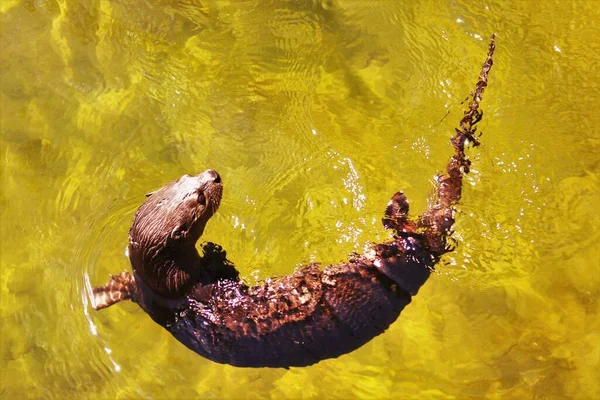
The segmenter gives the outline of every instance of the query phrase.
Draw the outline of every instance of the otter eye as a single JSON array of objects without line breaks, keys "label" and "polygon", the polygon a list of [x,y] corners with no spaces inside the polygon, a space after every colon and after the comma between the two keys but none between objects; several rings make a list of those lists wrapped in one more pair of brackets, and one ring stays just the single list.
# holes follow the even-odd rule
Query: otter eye
[{"label": "otter eye", "polygon": [[200,191],[198,194],[198,200],[197,198],[199,204],[205,205],[206,203],[206,199],[204,193],[205,192]]}]

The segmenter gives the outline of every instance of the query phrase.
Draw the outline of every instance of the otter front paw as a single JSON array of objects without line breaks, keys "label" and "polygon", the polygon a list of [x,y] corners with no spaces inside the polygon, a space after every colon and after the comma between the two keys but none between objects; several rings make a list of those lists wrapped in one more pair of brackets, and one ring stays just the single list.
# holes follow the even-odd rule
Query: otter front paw
[{"label": "otter front paw", "polygon": [[126,271],[122,271],[119,275],[111,275],[111,278],[106,285],[92,288],[92,307],[96,310],[101,310],[121,301],[132,300],[135,289],[135,282],[133,276]]}]

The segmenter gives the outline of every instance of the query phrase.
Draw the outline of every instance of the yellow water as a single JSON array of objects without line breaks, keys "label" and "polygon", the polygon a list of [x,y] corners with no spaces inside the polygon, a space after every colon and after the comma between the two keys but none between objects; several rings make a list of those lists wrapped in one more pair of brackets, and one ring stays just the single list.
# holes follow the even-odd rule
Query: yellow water
[{"label": "yellow water", "polygon": [[[597,1],[463,1],[369,2],[160,1],[3,0],[0,4],[1,152],[1,399],[210,398],[592,399],[600,397],[600,327],[599,208],[600,8]],[[343,260],[348,253],[385,236],[378,222],[388,198],[398,189],[407,192],[414,216],[424,210],[433,175],[442,170],[451,152],[448,140],[463,111],[460,103],[473,88],[492,32],[499,32],[494,66],[483,102],[482,146],[470,151],[474,167],[466,185],[456,225],[457,250],[446,256],[433,276],[389,330],[355,352],[304,369],[242,369],[215,364],[186,349],[133,304],[121,304],[101,312],[92,311],[84,294],[86,279],[96,285],[130,266],[123,254],[132,217],[144,194],[183,174],[214,168],[224,177],[225,193],[221,208],[206,230],[205,238],[222,244],[248,281],[288,273],[300,262]]]}]

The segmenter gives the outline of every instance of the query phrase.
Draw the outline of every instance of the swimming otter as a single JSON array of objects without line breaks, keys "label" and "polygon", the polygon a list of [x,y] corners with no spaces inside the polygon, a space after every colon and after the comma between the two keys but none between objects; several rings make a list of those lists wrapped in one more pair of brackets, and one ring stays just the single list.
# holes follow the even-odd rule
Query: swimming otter
[{"label": "swimming otter", "polygon": [[427,279],[442,255],[450,250],[447,242],[454,222],[454,207],[461,196],[462,180],[471,165],[464,152],[466,144],[479,145],[474,126],[483,116],[478,109],[492,63],[494,35],[472,99],[451,142],[455,150],[444,174],[438,177],[437,191],[428,210],[416,220],[408,219],[409,203],[402,192],[396,193],[388,203],[382,222],[394,234],[392,239],[373,246],[364,254],[352,255],[348,262],[320,268],[316,262],[308,265],[287,276],[267,280],[258,286],[249,286],[240,281],[238,272],[219,245],[205,243],[200,255],[195,246],[207,223],[219,206],[223,188],[221,178],[215,170],[208,170],[196,176],[185,175],[150,195],[136,213],[129,235],[128,251],[134,275],[125,272],[113,277],[106,285],[92,288],[92,305],[98,310],[123,300],[134,300],[156,321],[192,350],[214,361],[244,367],[278,367],[305,366],[352,351],[381,333],[394,321]]}]

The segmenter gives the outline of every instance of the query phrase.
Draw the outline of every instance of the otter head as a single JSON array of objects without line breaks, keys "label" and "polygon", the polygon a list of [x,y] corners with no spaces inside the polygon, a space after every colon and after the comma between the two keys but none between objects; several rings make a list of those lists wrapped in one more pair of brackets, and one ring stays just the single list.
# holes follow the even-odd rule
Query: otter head
[{"label": "otter head", "polygon": [[[223,187],[220,176],[216,171],[209,169],[196,176],[184,175],[176,181],[168,184],[158,190],[147,195],[148,199],[137,211],[129,235],[129,257],[135,272],[144,280],[147,285],[159,292],[171,293],[180,287],[187,276],[193,274],[193,270],[198,254],[194,246],[201,236],[208,221],[215,213],[220,203]],[[175,276],[178,282],[172,282]]]}]

